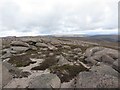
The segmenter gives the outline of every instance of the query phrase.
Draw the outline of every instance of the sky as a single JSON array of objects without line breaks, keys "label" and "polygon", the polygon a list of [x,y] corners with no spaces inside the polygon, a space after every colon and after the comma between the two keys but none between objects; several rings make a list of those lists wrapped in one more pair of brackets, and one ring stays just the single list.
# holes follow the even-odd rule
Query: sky
[{"label": "sky", "polygon": [[0,37],[7,36],[27,36],[46,35],[55,35],[60,34],[58,35],[67,34],[87,34],[91,35],[102,34],[117,34],[118,32],[118,4],[119,0],[0,0]]}]

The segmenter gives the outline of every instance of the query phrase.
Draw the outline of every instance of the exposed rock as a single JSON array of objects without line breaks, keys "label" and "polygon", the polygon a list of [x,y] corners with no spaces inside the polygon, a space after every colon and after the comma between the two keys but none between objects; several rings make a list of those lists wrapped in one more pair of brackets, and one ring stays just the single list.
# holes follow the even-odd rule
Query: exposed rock
[{"label": "exposed rock", "polygon": [[41,50],[46,51],[49,49],[47,48],[41,48]]},{"label": "exposed rock", "polygon": [[2,90],[2,62],[1,61],[3,60],[0,60],[0,90]]},{"label": "exposed rock", "polygon": [[29,77],[27,76],[31,75],[31,73],[26,71],[22,72],[24,71],[22,71],[19,76],[20,78],[25,77]]},{"label": "exposed rock", "polygon": [[111,65],[118,57],[118,51],[113,49],[100,47],[96,47],[94,48],[90,48],[86,50],[85,55],[84,55],[86,59],[85,60],[86,62],[91,63],[94,65],[98,62],[103,62],[109,65]]},{"label": "exposed rock", "polygon": [[76,54],[79,56],[81,56],[84,55],[80,52]]},{"label": "exposed rock", "polygon": [[113,59],[116,58],[117,60],[119,52],[116,50],[108,48],[104,48],[104,49],[93,54],[95,55],[99,55],[104,56],[102,55],[107,55],[113,58]]},{"label": "exposed rock", "polygon": [[74,58],[76,60],[79,58],[78,55],[74,55],[73,59]]},{"label": "exposed rock", "polygon": [[106,65],[103,63],[99,66],[92,66],[90,70],[92,71],[101,73],[109,75],[116,77],[118,77],[118,72],[115,70],[110,66]]},{"label": "exposed rock", "polygon": [[85,57],[90,57],[91,56],[96,52],[100,51],[104,49],[103,47],[96,47],[92,48],[88,48],[85,52],[85,56],[84,54]]},{"label": "exposed rock", "polygon": [[16,78],[20,76],[21,70],[13,66],[9,63],[6,61],[2,63],[4,64],[3,65],[7,68],[9,72],[12,76],[12,77]]},{"label": "exposed rock", "polygon": [[44,43],[37,42],[35,45],[38,47],[48,47],[48,45]]},{"label": "exposed rock", "polygon": [[[4,64],[0,64],[0,67],[2,67],[2,72],[0,72],[1,75],[2,75],[2,85],[3,87],[12,80],[12,75],[9,73],[9,70],[8,70],[9,69],[4,66]],[[1,65],[2,65],[2,66]]]},{"label": "exposed rock", "polygon": [[10,53],[13,54],[17,54],[19,52],[11,50]]},{"label": "exposed rock", "polygon": [[79,48],[75,48],[74,50],[77,54],[77,52],[81,52],[83,51]]},{"label": "exposed rock", "polygon": [[53,56],[55,54],[53,53],[49,53],[49,56]]},{"label": "exposed rock", "polygon": [[13,46],[12,45],[11,50],[19,52],[24,52],[28,50],[30,48],[26,47],[17,46]]},{"label": "exposed rock", "polygon": [[37,47],[36,47],[32,45],[30,47],[31,50],[37,50]]},{"label": "exposed rock", "polygon": [[65,45],[63,46],[62,47],[62,48],[67,49],[71,49],[71,47],[66,45]]},{"label": "exposed rock", "polygon": [[42,54],[42,52],[38,52],[38,54]]},{"label": "exposed rock", "polygon": [[70,80],[69,82],[65,82],[61,84],[61,89],[59,90],[62,90],[64,87],[65,90],[70,89],[68,90],[73,90],[75,87],[75,83],[74,85],[75,81],[74,79]]},{"label": "exposed rock", "polygon": [[120,68],[118,59],[113,63],[112,68],[114,69],[120,73]]},{"label": "exposed rock", "polygon": [[68,51],[69,55],[70,54],[74,53],[72,51]]},{"label": "exposed rock", "polygon": [[12,41],[11,44],[13,46],[18,46],[29,47],[29,44],[26,43],[21,41]]},{"label": "exposed rock", "polygon": [[106,63],[110,65],[115,61],[114,59],[107,55],[103,55],[101,58],[102,62]]},{"label": "exposed rock", "polygon": [[102,62],[102,60],[101,56],[102,58],[101,53],[100,55],[96,55],[92,56],[93,59],[99,62]]},{"label": "exposed rock", "polygon": [[13,55],[9,52],[1,56],[1,59],[5,59],[11,57]]},{"label": "exposed rock", "polygon": [[94,57],[89,57],[85,59],[86,62],[92,64],[92,65],[96,65],[97,63],[97,61],[92,58]]},{"label": "exposed rock", "polygon": [[61,55],[60,55],[58,63],[58,65],[63,65],[71,63],[67,60]]},{"label": "exposed rock", "polygon": [[54,50],[53,51],[58,49],[56,47],[52,45],[48,45],[48,49],[50,50]]},{"label": "exposed rock", "polygon": [[104,73],[92,72],[82,72],[78,75],[77,80],[76,88],[118,88],[118,78],[110,75],[102,74]]},{"label": "exposed rock", "polygon": [[82,65],[82,66],[88,70],[91,68],[82,62],[81,61],[77,61],[78,63]]},{"label": "exposed rock", "polygon": [[27,88],[51,88],[49,89],[56,88],[60,88],[61,84],[61,82],[57,75],[53,74],[43,74],[40,76],[38,76],[33,79],[29,84],[29,87]]}]

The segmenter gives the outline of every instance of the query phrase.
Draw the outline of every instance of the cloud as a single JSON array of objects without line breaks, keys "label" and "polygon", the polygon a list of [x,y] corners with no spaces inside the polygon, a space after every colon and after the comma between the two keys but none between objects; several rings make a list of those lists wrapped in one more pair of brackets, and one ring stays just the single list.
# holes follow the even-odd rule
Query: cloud
[{"label": "cloud", "polygon": [[17,36],[26,35],[30,35],[49,34],[57,34],[62,33],[60,34],[80,33],[84,33],[89,34],[93,32],[96,32],[97,35],[99,31],[98,31],[100,28],[105,31],[103,32],[105,33],[112,30],[112,32],[117,31],[117,27],[118,27],[117,23],[118,17],[118,9],[117,11],[118,5],[118,0],[90,0],[92,1],[86,0],[1,0],[0,3],[0,21],[2,21],[0,24],[0,31],[3,33],[0,33],[0,36],[16,35]]}]

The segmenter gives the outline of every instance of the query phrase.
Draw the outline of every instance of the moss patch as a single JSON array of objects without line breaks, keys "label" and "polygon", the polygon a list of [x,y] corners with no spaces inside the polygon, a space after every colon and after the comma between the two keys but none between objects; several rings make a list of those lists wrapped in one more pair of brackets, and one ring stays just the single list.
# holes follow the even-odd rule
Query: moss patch
[{"label": "moss patch", "polygon": [[28,56],[24,55],[21,55],[17,56],[12,56],[8,62],[17,67],[24,67],[29,65],[35,63],[34,61],[30,60],[30,58]]},{"label": "moss patch", "polygon": [[48,57],[41,63],[40,64],[40,65],[32,68],[31,70],[44,70],[48,68],[53,65],[54,65],[58,62],[56,58],[55,60],[55,57]]},{"label": "moss patch", "polygon": [[81,65],[68,65],[58,66],[57,65],[50,67],[51,74],[52,73],[53,73],[57,75],[58,75],[58,76],[61,80],[61,82],[67,82],[73,78],[78,74],[79,74],[79,72],[87,70],[86,68],[85,68]]}]

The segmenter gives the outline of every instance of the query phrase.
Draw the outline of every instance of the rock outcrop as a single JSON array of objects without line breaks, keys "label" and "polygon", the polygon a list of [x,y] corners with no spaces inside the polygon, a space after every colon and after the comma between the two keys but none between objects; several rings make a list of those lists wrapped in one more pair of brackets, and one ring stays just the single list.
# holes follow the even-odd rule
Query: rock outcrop
[{"label": "rock outcrop", "polygon": [[[0,58],[3,64],[3,68],[0,69],[2,69],[0,73],[2,73],[3,69],[3,87],[8,87],[22,88],[22,87],[31,89],[48,88],[52,90],[56,88],[60,89],[63,88],[118,88],[118,81],[120,73],[120,68],[118,64],[119,60],[118,55],[119,57],[119,50],[118,50],[111,48],[107,48],[107,46],[103,46],[96,43],[89,42],[76,39],[66,38],[45,37],[41,37],[37,36],[39,37],[19,37],[7,38],[3,39],[4,42],[3,49],[0,49]],[[1,87],[2,83],[0,83]]]},{"label": "rock outcrop", "polygon": [[57,75],[53,74],[43,74],[43,75],[35,77],[29,84],[29,87],[27,88],[39,88],[37,89],[42,88],[51,88],[49,89],[56,88],[60,88],[61,84],[61,82],[59,78],[58,79]]},{"label": "rock outcrop", "polygon": [[118,58],[118,53],[119,55],[118,51],[113,49],[100,47],[95,47],[87,49],[84,56],[85,56],[85,61],[92,64],[92,65],[96,65],[98,61],[99,62],[103,62],[109,65],[112,65],[114,61],[116,61]]},{"label": "rock outcrop", "polygon": [[113,76],[101,73],[97,72],[82,72],[78,75],[76,85],[76,88],[118,88],[118,78]]},{"label": "rock outcrop", "polygon": [[1,65],[3,66],[1,66],[0,67],[2,67],[2,73],[1,71],[2,79],[2,87],[3,87],[12,80],[12,76],[9,71],[8,68],[5,67],[4,64],[0,64]]}]

